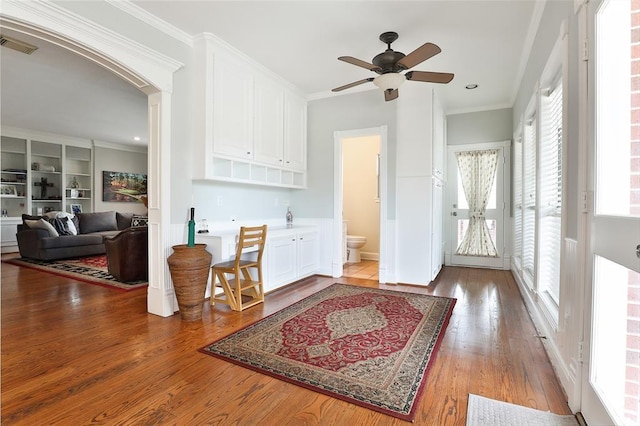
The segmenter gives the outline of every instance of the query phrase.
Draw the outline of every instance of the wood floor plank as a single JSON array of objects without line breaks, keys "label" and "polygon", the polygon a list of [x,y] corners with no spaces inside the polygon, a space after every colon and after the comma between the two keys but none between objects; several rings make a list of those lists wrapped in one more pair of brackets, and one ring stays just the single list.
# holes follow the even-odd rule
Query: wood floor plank
[{"label": "wood floor plank", "polygon": [[374,281],[357,278],[312,277],[267,295],[263,304],[242,312],[233,312],[221,304],[211,308],[206,302],[202,321],[191,323],[181,321],[180,316],[162,318],[146,313],[146,290],[121,292],[3,263],[2,268],[1,330],[2,423],[15,425],[54,424],[270,424],[321,425],[348,424],[402,425],[406,422],[257,373],[199,352],[199,348],[244,327],[336,282],[369,287],[458,298],[453,314],[429,373],[422,398],[417,403],[416,424],[437,425],[465,425],[469,392],[560,414],[570,414],[565,398],[510,272],[462,268],[444,268],[435,282],[427,287],[379,284]]}]

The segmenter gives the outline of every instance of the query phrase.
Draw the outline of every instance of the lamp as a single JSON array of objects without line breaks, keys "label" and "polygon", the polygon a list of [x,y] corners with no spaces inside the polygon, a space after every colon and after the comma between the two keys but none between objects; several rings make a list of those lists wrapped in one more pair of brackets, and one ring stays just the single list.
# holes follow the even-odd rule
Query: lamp
[{"label": "lamp", "polygon": [[373,81],[375,85],[384,90],[393,90],[398,88],[407,78],[403,75],[398,73],[392,72],[387,72],[389,73],[382,74],[376,77]]}]

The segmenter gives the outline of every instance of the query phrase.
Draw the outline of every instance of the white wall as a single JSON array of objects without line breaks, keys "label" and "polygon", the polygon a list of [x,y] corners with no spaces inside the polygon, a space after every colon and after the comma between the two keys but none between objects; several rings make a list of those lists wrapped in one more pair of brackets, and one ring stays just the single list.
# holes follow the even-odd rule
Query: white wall
[{"label": "white wall", "polygon": [[296,207],[299,217],[320,218],[333,218],[333,209],[334,167],[339,166],[334,164],[334,132],[377,127],[384,125],[388,126],[387,154],[388,196],[388,219],[395,219],[395,184],[396,108],[394,102],[386,102],[378,89],[311,101],[308,105],[308,133],[307,158],[308,163],[307,190],[295,191],[292,195],[292,202]]},{"label": "white wall", "polygon": [[343,219],[348,220],[348,233],[352,235],[358,235],[367,237],[367,242],[360,251],[364,253],[379,254],[380,206],[378,194],[377,158],[380,151],[380,137],[360,137],[358,138],[348,138],[343,141]]},{"label": "white wall", "polygon": [[454,145],[503,141],[512,139],[513,130],[512,115],[512,110],[508,108],[504,109],[490,110],[467,113],[447,115],[447,145]]},{"label": "white wall", "polygon": [[103,202],[103,171],[129,172],[143,174],[147,174],[147,156],[146,149],[140,148],[111,145],[109,147],[96,145],[94,148],[94,211],[98,212],[105,211],[131,212],[143,215],[147,213],[147,209],[143,203],[123,202]]}]

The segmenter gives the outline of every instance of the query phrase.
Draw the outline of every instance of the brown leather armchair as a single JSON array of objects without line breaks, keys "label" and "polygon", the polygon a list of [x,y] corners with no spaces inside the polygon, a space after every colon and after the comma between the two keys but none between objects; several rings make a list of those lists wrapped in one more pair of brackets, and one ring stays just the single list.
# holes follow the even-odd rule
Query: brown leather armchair
[{"label": "brown leather armchair", "polygon": [[148,227],[131,227],[122,231],[115,236],[110,238],[105,238],[105,246],[108,264],[108,272],[118,280],[124,282],[140,281],[148,279]]}]

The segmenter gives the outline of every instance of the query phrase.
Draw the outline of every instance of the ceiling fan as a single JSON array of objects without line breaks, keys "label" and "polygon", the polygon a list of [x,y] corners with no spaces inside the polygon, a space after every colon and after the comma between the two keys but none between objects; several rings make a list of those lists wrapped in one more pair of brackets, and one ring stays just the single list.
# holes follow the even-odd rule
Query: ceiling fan
[{"label": "ceiling fan", "polygon": [[366,62],[350,56],[340,56],[339,60],[373,71],[379,75],[354,82],[332,89],[335,93],[368,82],[372,82],[377,86],[384,90],[385,100],[390,101],[398,98],[398,87],[406,80],[425,82],[441,83],[445,84],[450,82],[455,75],[451,73],[416,71],[411,71],[401,74],[401,72],[408,70],[441,52],[438,46],[429,42],[424,44],[407,55],[391,49],[391,45],[398,37],[397,32],[384,32],[378,38],[387,45],[387,50],[375,56],[371,63]]}]

